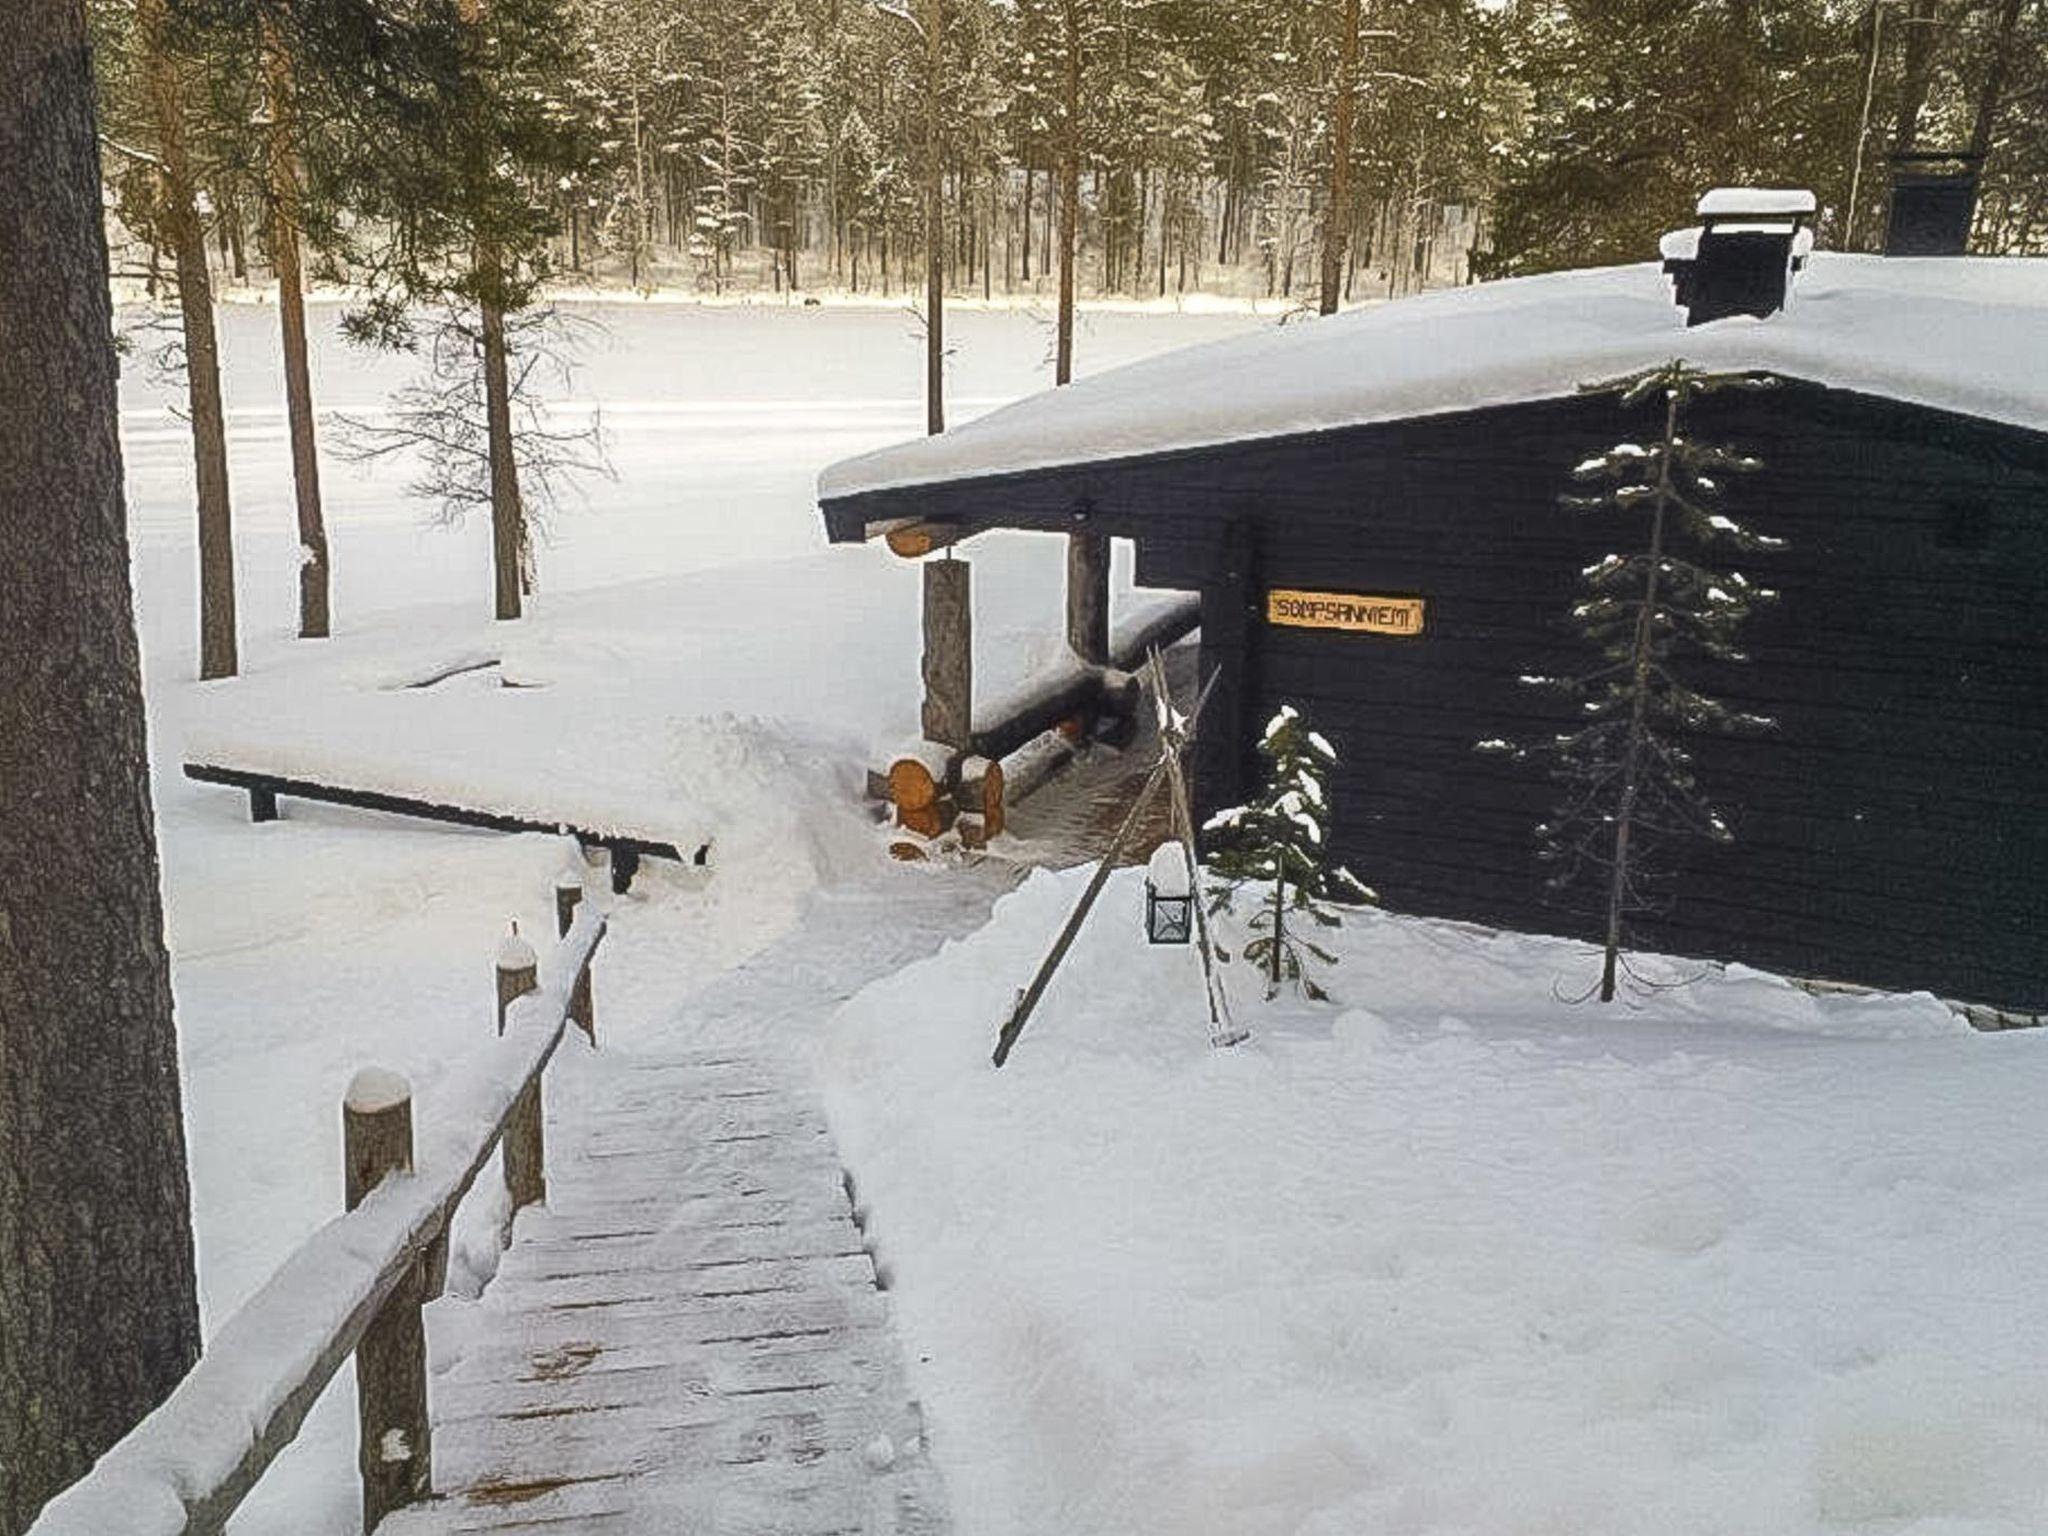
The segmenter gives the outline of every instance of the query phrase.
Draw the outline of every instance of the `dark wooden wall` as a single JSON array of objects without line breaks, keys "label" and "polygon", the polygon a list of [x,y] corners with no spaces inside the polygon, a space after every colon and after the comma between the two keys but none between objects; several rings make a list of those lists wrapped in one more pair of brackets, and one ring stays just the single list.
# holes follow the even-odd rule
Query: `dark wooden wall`
[{"label": "dark wooden wall", "polygon": [[[1791,384],[1769,394],[1717,397],[1701,406],[1694,435],[1737,443],[1767,465],[1735,486],[1729,510],[1790,544],[1783,552],[1726,558],[1784,596],[1746,629],[1751,665],[1691,667],[1702,689],[1780,721],[1767,737],[1697,741],[1703,779],[1735,826],[1734,845],[1685,849],[1667,911],[1638,924],[1645,946],[2033,1010],[2048,1006],[2048,438],[1815,386]],[[1521,672],[1574,670],[1585,654],[1563,623],[1582,567],[1633,535],[1620,519],[1561,510],[1571,465],[1616,441],[1655,434],[1651,411],[1624,417],[1610,398],[1586,397],[920,491],[917,513],[1010,527],[1066,528],[1080,511],[1095,528],[1138,538],[1140,581],[1203,590],[1205,663],[1223,671],[1197,781],[1207,807],[1238,799],[1256,771],[1249,744],[1279,702],[1300,704],[1345,757],[1334,808],[1337,850],[1396,908],[1545,931],[1592,934],[1589,909],[1545,891],[1531,830],[1554,798],[1540,771],[1473,752],[1478,739],[1538,734],[1563,719],[1558,701],[1516,683]],[[1429,629],[1419,640],[1266,627],[1261,610],[1269,585],[1425,597]]]}]

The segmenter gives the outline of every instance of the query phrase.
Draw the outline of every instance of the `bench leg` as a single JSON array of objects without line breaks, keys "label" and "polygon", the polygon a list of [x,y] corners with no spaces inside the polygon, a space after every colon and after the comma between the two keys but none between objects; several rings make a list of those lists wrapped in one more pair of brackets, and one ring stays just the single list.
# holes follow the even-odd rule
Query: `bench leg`
[{"label": "bench leg", "polygon": [[614,846],[610,850],[611,885],[614,894],[622,895],[627,893],[640,862],[640,855],[636,850]]},{"label": "bench leg", "polygon": [[251,821],[255,823],[271,822],[279,818],[277,791],[271,788],[251,786],[248,791]]}]

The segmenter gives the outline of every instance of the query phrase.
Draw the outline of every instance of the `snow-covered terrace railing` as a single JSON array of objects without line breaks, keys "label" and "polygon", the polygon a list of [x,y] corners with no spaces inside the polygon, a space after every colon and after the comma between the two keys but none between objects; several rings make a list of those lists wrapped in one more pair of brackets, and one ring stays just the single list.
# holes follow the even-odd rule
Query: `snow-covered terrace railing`
[{"label": "snow-covered terrace railing", "polygon": [[608,920],[571,883],[556,889],[562,936],[540,985],[534,952],[515,936],[498,956],[499,1037],[435,1106],[437,1118],[414,1156],[410,1087],[396,1074],[367,1068],[351,1084],[343,1105],[348,1210],[311,1236],[212,1338],[203,1356],[165,1402],[42,1511],[29,1536],[192,1536],[218,1532],[300,1427],[343,1361],[356,1354],[366,1533],[390,1510],[425,1496],[431,1489],[431,1442],[426,1413],[426,1361],[421,1309],[445,1284],[448,1224],[499,1146],[514,1210],[544,1198],[540,1080],[572,1019],[595,1039],[588,973]]},{"label": "snow-covered terrace railing", "polygon": [[1060,662],[999,695],[975,703],[973,710],[973,750],[981,756],[999,760],[1067,717],[1107,704],[1126,717],[1136,705],[1137,691],[1133,673],[1154,647],[1167,648],[1200,625],[1200,598],[1193,594],[1176,594],[1146,602],[1116,624],[1107,667],[1090,665],[1068,651]]}]

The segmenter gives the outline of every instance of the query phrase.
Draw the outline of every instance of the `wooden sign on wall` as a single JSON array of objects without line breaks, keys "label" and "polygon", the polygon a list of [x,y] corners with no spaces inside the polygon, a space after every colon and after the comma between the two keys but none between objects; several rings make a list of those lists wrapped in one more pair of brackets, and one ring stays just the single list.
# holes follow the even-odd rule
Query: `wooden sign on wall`
[{"label": "wooden sign on wall", "polygon": [[1266,616],[1268,624],[1413,637],[1422,634],[1425,623],[1425,599],[1271,588],[1267,594]]}]

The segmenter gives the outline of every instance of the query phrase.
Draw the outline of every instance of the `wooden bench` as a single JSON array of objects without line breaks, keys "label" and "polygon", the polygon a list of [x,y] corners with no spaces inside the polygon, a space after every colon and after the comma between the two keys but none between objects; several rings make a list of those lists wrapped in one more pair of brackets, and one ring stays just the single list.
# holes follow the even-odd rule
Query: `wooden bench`
[{"label": "wooden bench", "polygon": [[[324,802],[354,808],[504,832],[543,832],[573,836],[582,848],[600,847],[609,853],[613,892],[626,893],[643,857],[683,862],[687,856],[678,845],[609,832],[590,831],[564,822],[551,822],[388,793],[357,789],[200,762],[187,762],[182,769],[188,779],[247,791],[252,822],[276,821],[280,796]],[[698,846],[686,859],[700,868],[708,863],[709,843]]]}]

